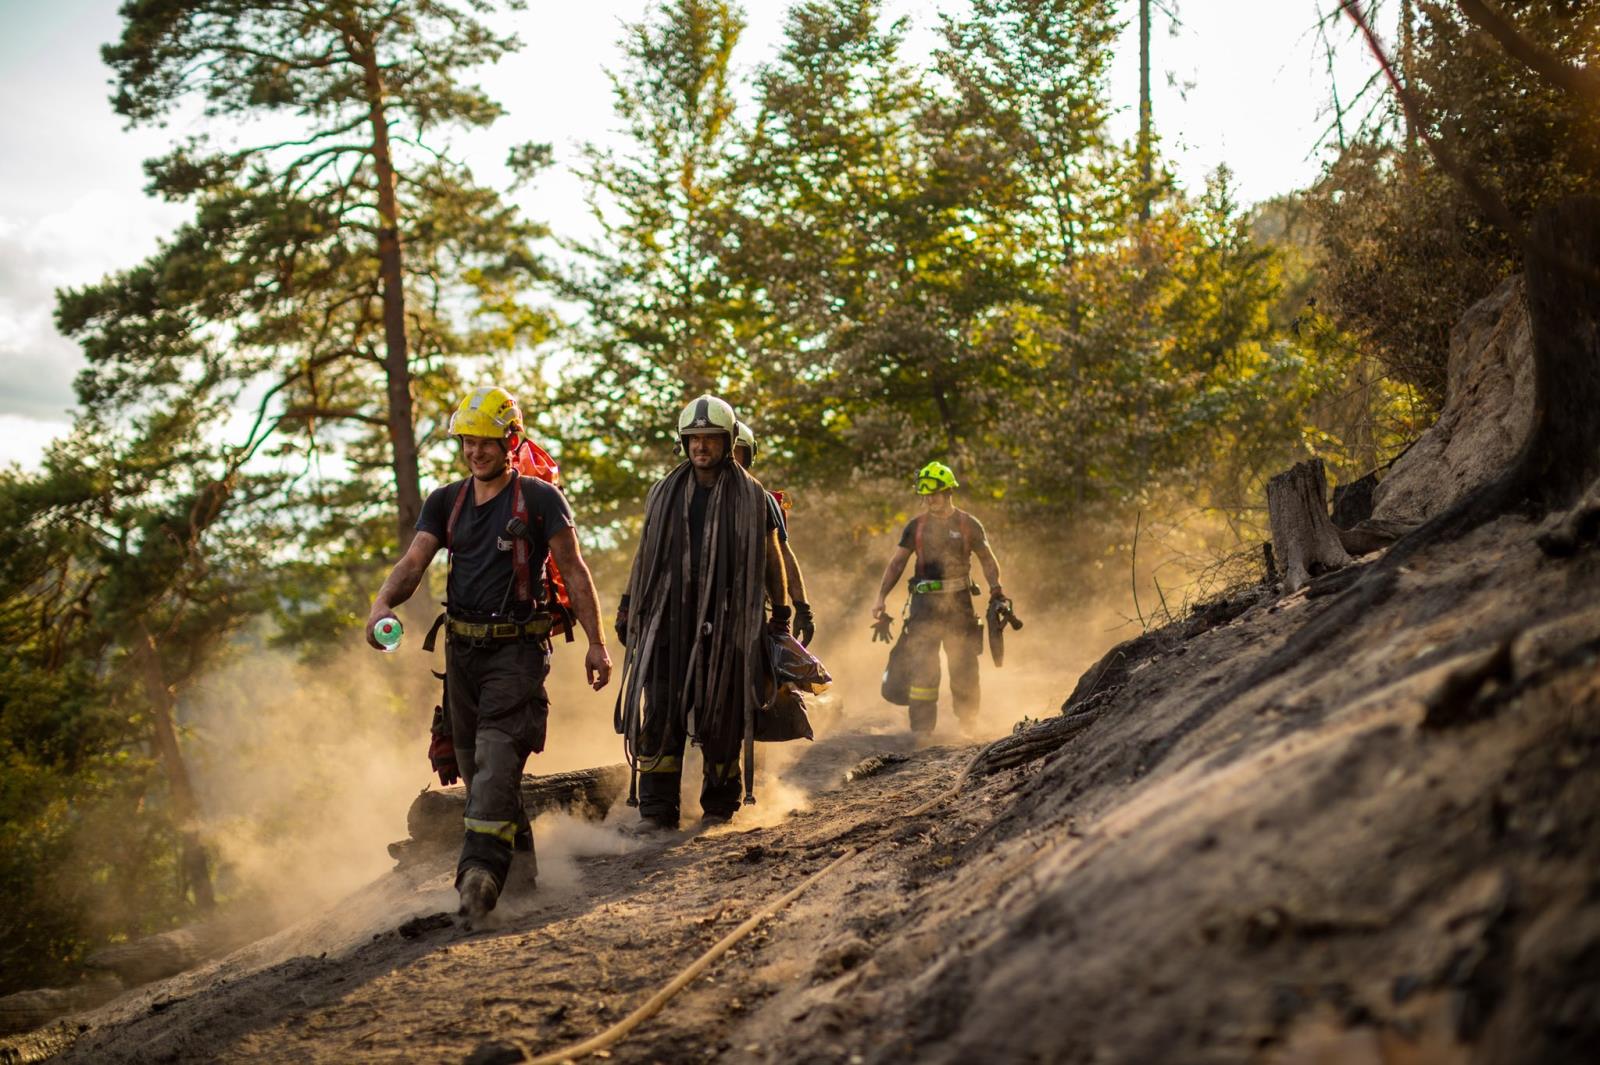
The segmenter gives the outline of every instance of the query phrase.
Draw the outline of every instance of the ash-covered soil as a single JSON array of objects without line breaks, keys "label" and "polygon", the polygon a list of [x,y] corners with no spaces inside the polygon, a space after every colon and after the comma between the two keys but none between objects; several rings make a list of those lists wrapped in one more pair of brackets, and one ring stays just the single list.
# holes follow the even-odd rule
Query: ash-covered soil
[{"label": "ash-covered soil", "polygon": [[[1096,701],[1094,722],[1045,760],[965,782],[959,793],[916,817],[907,813],[956,782],[977,745],[912,749],[908,736],[857,722],[809,747],[784,773],[785,784],[811,792],[808,806],[765,828],[727,828],[634,843],[607,826],[544,818],[540,886],[506,899],[490,927],[471,931],[454,918],[447,859],[416,883],[391,874],[320,919],[11,1046],[14,1055],[59,1051],[61,1061],[501,1061],[563,1048],[617,1021],[761,905],[852,848],[859,853],[741,944],[609,1055],[625,1062],[1593,1062],[1600,1034],[1600,550],[1559,562],[1539,554],[1529,525],[1507,518],[1454,544],[1421,552],[1400,569],[1395,594],[1254,689],[1218,705],[1211,701],[1341,597],[1268,601],[1187,640],[1171,634]],[[852,781],[845,771],[871,754],[906,755]]]}]

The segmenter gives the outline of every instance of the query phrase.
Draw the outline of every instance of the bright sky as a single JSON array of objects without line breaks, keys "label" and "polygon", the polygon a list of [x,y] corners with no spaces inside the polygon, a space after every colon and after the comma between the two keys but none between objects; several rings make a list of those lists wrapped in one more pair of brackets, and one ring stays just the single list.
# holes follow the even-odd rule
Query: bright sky
[{"label": "bright sky", "polygon": [[[0,0],[0,312],[0,462],[35,467],[45,446],[68,430],[73,378],[83,361],[75,346],[55,332],[52,319],[55,288],[83,284],[138,262],[189,213],[183,206],[156,202],[143,194],[142,160],[162,152],[184,129],[125,131],[108,104],[107,73],[98,48],[119,36],[118,0]],[[1177,0],[1182,23],[1175,30],[1159,15],[1152,43],[1155,125],[1182,184],[1197,189],[1221,161],[1233,168],[1241,199],[1248,204],[1310,183],[1322,164],[1313,147],[1327,120],[1329,90],[1326,69],[1314,32],[1317,0]],[[590,230],[578,183],[569,169],[581,141],[609,137],[613,121],[605,67],[616,63],[619,28],[645,11],[645,0],[532,1],[513,26],[526,45],[523,52],[484,74],[483,84],[510,112],[494,129],[457,142],[457,150],[487,182],[504,181],[503,159],[510,144],[546,140],[555,146],[557,167],[516,197],[527,213],[569,236]],[[749,25],[738,60],[748,69],[772,54],[782,33],[785,0],[745,0]],[[1120,134],[1131,137],[1137,121],[1137,32],[1124,32],[1111,78]],[[934,3],[888,0],[889,11],[910,16],[918,55],[931,47],[936,20]],[[1356,48],[1346,47],[1337,72],[1345,99],[1369,77],[1370,66]]]}]

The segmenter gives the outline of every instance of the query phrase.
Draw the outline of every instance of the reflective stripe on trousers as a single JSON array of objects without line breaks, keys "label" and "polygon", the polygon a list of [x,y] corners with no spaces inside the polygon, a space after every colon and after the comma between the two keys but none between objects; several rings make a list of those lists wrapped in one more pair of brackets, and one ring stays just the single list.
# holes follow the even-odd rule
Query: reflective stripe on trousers
[{"label": "reflective stripe on trousers", "polygon": [[509,846],[514,842],[517,830],[517,823],[513,821],[492,821],[466,817],[464,823],[466,831],[483,834],[496,838]]}]

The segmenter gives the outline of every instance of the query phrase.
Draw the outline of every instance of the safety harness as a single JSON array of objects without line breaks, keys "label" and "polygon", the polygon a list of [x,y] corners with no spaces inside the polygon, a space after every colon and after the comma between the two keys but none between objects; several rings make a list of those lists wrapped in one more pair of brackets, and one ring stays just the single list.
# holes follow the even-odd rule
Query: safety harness
[{"label": "safety harness", "polygon": [[[508,490],[512,491],[512,518],[507,530],[514,530],[512,551],[513,575],[500,611],[504,613],[514,589],[517,601],[529,611],[522,621],[482,622],[449,615],[448,608],[438,616],[426,637],[423,646],[430,654],[434,649],[438,630],[443,627],[452,634],[480,642],[545,638],[554,634],[564,634],[567,643],[573,641],[573,619],[570,611],[558,596],[546,571],[541,582],[543,595],[535,598],[531,561],[533,547],[529,537],[520,533],[527,530],[530,511],[519,471],[513,466]],[[472,478],[465,478],[452,487],[456,492],[445,530],[444,545],[447,551],[447,575],[453,568],[453,534],[472,486]],[[541,514],[535,521],[538,539],[549,550]]]},{"label": "safety harness", "polygon": [[[918,515],[914,531],[914,545],[917,562],[916,575],[910,583],[911,594],[952,594],[961,593],[976,594],[977,589],[968,576],[958,580],[932,579],[922,579],[920,575],[926,572],[926,558],[923,545],[923,531],[929,514]],[[966,512],[956,509],[953,511],[960,534],[964,557],[969,557],[972,551],[970,517]]]}]

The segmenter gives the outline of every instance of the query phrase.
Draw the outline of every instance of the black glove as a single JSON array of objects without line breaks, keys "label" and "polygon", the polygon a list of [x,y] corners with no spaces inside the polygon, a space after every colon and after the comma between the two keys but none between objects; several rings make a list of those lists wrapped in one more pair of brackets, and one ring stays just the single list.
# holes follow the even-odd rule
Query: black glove
[{"label": "black glove", "polygon": [[615,618],[614,624],[619,644],[626,646],[626,636],[629,617],[629,596],[625,594],[621,598]]},{"label": "black glove", "polygon": [[790,628],[791,608],[786,605],[773,607],[768,625],[769,633],[776,635],[789,635],[791,632]]},{"label": "black glove", "polygon": [[815,624],[813,614],[809,604],[802,602],[795,602],[794,607],[793,623],[795,636],[803,646],[808,646],[815,636]]},{"label": "black glove", "polygon": [[872,627],[872,642],[892,643],[892,631],[893,619],[887,612],[879,615]]}]

